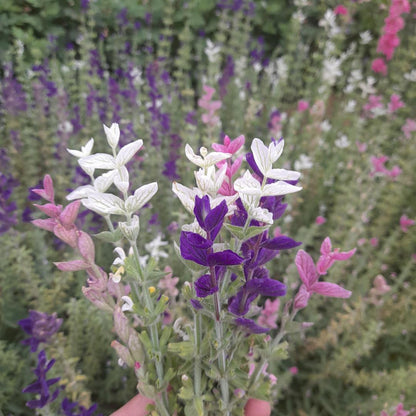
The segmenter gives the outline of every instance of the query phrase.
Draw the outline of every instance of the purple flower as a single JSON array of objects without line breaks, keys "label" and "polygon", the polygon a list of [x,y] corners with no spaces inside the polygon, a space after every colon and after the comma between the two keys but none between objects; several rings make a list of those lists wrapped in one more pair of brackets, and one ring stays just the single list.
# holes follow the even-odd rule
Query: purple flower
[{"label": "purple flower", "polygon": [[19,321],[18,323],[25,332],[31,336],[27,339],[23,340],[22,343],[30,346],[32,352],[36,351],[40,343],[45,343],[49,341],[53,334],[57,332],[62,323],[62,319],[57,318],[56,312],[51,315],[41,312],[33,310],[29,310],[29,317]]},{"label": "purple flower", "polygon": [[219,89],[219,94],[222,101],[223,99],[227,93],[227,87],[231,79],[234,75],[234,64],[233,59],[231,55],[228,55],[226,59],[226,63],[221,77],[218,82],[220,88]]},{"label": "purple flower", "polygon": [[3,102],[3,106],[10,115],[16,115],[27,110],[26,94],[24,92],[21,85],[14,77],[11,65],[7,64],[4,69],[5,76],[1,84],[2,96]]},{"label": "purple flower", "polygon": [[214,241],[220,230],[223,224],[224,218],[228,211],[228,207],[224,199],[219,205],[212,209],[211,210],[209,196],[205,195],[202,199],[196,195],[195,200],[194,213],[197,220],[200,226],[207,234],[208,238]]},{"label": "purple flower", "polygon": [[[71,402],[68,398],[64,398],[61,405],[61,409],[63,410],[65,416],[92,416],[96,410],[97,408],[97,404],[94,404],[88,409],[81,405],[80,405],[76,402]],[[100,415],[96,415],[98,416],[102,416],[101,413]]]},{"label": "purple flower", "polygon": [[54,358],[48,362],[46,358],[46,354],[44,350],[41,350],[38,356],[38,364],[35,370],[33,370],[37,378],[37,380],[22,390],[23,393],[35,393],[41,396],[37,399],[28,401],[26,404],[27,407],[35,409],[36,408],[42,408],[56,399],[62,388],[57,388],[52,392],[49,391],[50,387],[58,382],[60,378],[47,379],[47,372],[51,369],[55,362]]},{"label": "purple flower", "polygon": [[127,8],[122,8],[120,12],[118,13],[117,17],[117,21],[120,26],[123,27],[127,26],[129,23],[127,13],[128,12]]},{"label": "purple flower", "polygon": [[17,206],[15,202],[9,200],[12,195],[14,188],[18,187],[18,182],[10,175],[6,175],[0,172],[0,234],[7,232],[10,228],[17,224],[17,217],[15,211],[17,210]]},{"label": "purple flower", "polygon": [[262,327],[257,324],[252,320],[245,318],[238,318],[233,321],[243,329],[250,333],[260,334],[263,333],[270,331],[270,329],[268,328]]}]

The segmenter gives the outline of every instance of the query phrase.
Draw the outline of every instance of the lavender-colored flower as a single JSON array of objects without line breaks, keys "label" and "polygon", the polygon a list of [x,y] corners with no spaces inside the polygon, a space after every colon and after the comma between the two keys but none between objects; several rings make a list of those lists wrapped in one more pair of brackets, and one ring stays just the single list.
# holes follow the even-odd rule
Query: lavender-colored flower
[{"label": "lavender-colored flower", "polygon": [[90,4],[90,0],[81,0],[80,2],[81,10],[84,12],[88,11]]},{"label": "lavender-colored flower", "polygon": [[192,125],[196,126],[197,124],[196,115],[196,111],[191,111],[187,113],[185,118],[185,122]]},{"label": "lavender-colored flower", "polygon": [[122,27],[126,27],[129,23],[128,16],[128,11],[125,7],[121,9],[121,10],[117,15],[117,20],[118,24]]},{"label": "lavender-colored flower", "polygon": [[5,76],[2,81],[1,85],[3,105],[6,110],[8,114],[15,116],[22,112],[26,111],[27,109],[26,95],[23,90],[21,85],[14,77],[11,65],[9,64],[5,66],[4,71]]},{"label": "lavender-colored flower", "polygon": [[[63,410],[65,416],[92,416],[95,412],[97,409],[97,404],[94,404],[89,408],[88,409],[83,406],[78,404],[77,402],[73,402],[68,399],[69,398],[64,398],[61,405],[61,409]],[[102,414],[98,415],[96,416],[102,416]]]},{"label": "lavender-colored flower", "polygon": [[80,111],[80,107],[77,105],[76,104],[73,108],[73,111],[74,117],[70,119],[73,129],[73,134],[75,135],[84,127],[81,123]]},{"label": "lavender-colored flower", "polygon": [[33,370],[37,378],[37,380],[22,390],[23,393],[35,393],[40,396],[38,399],[27,401],[26,406],[33,409],[38,408],[43,408],[48,404],[56,400],[61,390],[60,386],[52,392],[50,391],[50,387],[58,382],[60,378],[47,379],[47,372],[51,369],[55,362],[54,358],[48,362],[46,358],[46,354],[43,349],[38,355],[38,364],[35,370]]},{"label": "lavender-colored flower", "polygon": [[234,75],[234,63],[233,59],[231,55],[228,55],[227,57],[225,66],[221,77],[218,82],[220,88],[219,89],[219,94],[222,101],[223,99],[227,93],[227,87],[231,79]]},{"label": "lavender-colored flower", "polygon": [[45,313],[33,310],[29,310],[29,317],[19,321],[18,323],[20,326],[30,337],[22,341],[23,344],[30,346],[31,352],[35,352],[37,349],[40,343],[47,343],[53,335],[58,331],[62,323],[62,319],[58,318],[56,313],[49,315]]},{"label": "lavender-colored flower", "polygon": [[18,182],[10,175],[6,175],[0,172],[0,234],[7,232],[10,228],[17,224],[17,217],[15,211],[17,210],[17,206],[15,202],[9,200],[13,193],[13,189],[18,186]]},{"label": "lavender-colored flower", "polygon": [[95,75],[93,74],[99,75],[100,79],[104,79],[104,71],[101,65],[101,62],[98,50],[94,49],[89,50],[90,57],[89,62],[90,66],[89,75]]}]

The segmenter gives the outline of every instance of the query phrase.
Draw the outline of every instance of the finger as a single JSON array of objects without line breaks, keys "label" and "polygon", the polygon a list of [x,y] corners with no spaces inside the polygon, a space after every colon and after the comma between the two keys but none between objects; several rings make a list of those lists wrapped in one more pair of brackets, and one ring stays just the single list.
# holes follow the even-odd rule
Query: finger
[{"label": "finger", "polygon": [[146,408],[148,404],[153,404],[154,402],[150,399],[146,397],[138,394],[122,407],[115,412],[109,416],[145,416],[149,414]]},{"label": "finger", "polygon": [[245,408],[245,416],[270,416],[271,412],[271,406],[269,402],[257,399],[252,398],[247,401]]}]

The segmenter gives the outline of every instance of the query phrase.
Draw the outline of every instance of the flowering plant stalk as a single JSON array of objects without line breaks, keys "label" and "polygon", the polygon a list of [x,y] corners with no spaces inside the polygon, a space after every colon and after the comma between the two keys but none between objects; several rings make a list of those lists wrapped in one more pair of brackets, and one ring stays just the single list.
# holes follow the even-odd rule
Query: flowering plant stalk
[{"label": "flowering plant stalk", "polygon": [[[104,126],[110,153],[92,153],[94,139],[78,150],[69,150],[91,180],[91,184],[78,187],[66,197],[71,202],[65,207],[55,203],[52,178],[46,174],[42,188],[35,191],[48,202],[37,207],[50,218],[33,220],[34,225],[52,232],[76,251],[78,258],[54,264],[62,271],[86,271],[88,279],[82,293],[98,308],[112,313],[116,338],[111,344],[119,358],[119,363],[132,368],[136,374],[138,391],[155,402],[148,407],[163,415],[239,415],[249,397],[270,401],[277,376],[272,373],[275,362],[287,357],[288,343],[282,341],[287,333],[302,329],[302,324],[293,322],[298,311],[306,307],[312,293],[347,299],[352,293],[334,283],[317,282],[319,275],[325,275],[334,262],[350,258],[355,250],[344,252],[332,248],[330,238],[325,239],[321,248],[321,256],[316,265],[306,251],[300,250],[296,257],[296,264],[302,283],[293,299],[278,300],[286,295],[286,287],[281,276],[272,276],[267,265],[279,255],[280,251],[294,248],[302,244],[272,229],[274,223],[282,217],[288,205],[283,202],[286,195],[300,191],[298,172],[274,167],[284,148],[284,140],[273,140],[267,145],[258,138],[253,139],[250,152],[243,155],[244,135],[232,140],[226,135],[223,144],[213,144],[213,153],[203,147],[196,154],[190,145],[185,146],[186,158],[198,168],[194,173],[196,186],[190,188],[174,181],[172,190],[192,218],[191,223],[183,225],[175,251],[188,270],[182,279],[172,277],[172,269],[159,270],[158,263],[161,254],[155,249],[149,259],[139,251],[140,214],[159,189],[156,182],[142,185],[132,192],[127,164],[143,146],[143,140],[136,140],[119,148],[120,129],[115,122],[111,127]],[[105,218],[108,229],[94,236],[98,239],[114,244],[117,256],[109,273],[95,263],[95,245],[93,239],[75,224],[81,204]],[[146,248],[162,244],[159,237]],[[241,171],[244,158],[249,168]],[[176,286],[181,280],[180,295]]]}]

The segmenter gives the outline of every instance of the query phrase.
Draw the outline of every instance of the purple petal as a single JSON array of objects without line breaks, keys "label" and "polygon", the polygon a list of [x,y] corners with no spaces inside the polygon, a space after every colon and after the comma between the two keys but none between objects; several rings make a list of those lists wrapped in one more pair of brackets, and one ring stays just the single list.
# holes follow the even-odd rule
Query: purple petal
[{"label": "purple petal", "polygon": [[180,248],[181,254],[184,259],[193,261],[199,264],[204,266],[208,266],[207,253],[208,248],[212,247],[212,242],[195,233],[182,231],[180,238]]},{"label": "purple petal", "polygon": [[316,282],[310,289],[311,292],[318,293],[325,296],[331,297],[344,298],[348,298],[351,296],[352,292],[345,289],[334,283],[324,282]]},{"label": "purple petal", "polygon": [[265,241],[261,244],[261,248],[262,247],[273,250],[277,250],[290,249],[298,246],[302,244],[301,242],[297,242],[294,240],[286,236],[282,235]]},{"label": "purple petal", "polygon": [[284,284],[279,281],[273,279],[267,278],[262,278],[258,279],[253,279],[247,282],[245,285],[246,290],[250,293],[256,293],[256,295],[260,295],[272,297],[283,296],[286,294],[286,288],[285,284]]},{"label": "purple petal", "polygon": [[270,328],[265,328],[258,325],[252,320],[244,318],[236,318],[234,322],[250,333],[258,334],[265,333],[270,331]]},{"label": "purple petal", "polygon": [[248,312],[251,302],[259,295],[256,293],[249,293],[243,288],[238,291],[236,295],[231,298],[228,306],[228,310],[235,315],[239,316],[243,316]]},{"label": "purple petal", "polygon": [[210,205],[209,198],[207,195],[201,198],[197,196],[195,198],[194,214],[201,228],[207,231],[205,228],[205,219],[208,214],[210,210]]},{"label": "purple petal", "polygon": [[203,307],[201,303],[197,300],[195,299],[191,299],[190,301],[192,305],[195,308],[193,309],[199,310],[203,309]]},{"label": "purple petal", "polygon": [[198,297],[203,298],[208,296],[216,292],[218,292],[219,289],[217,284],[213,285],[211,280],[211,276],[209,274],[205,274],[196,280],[194,284],[195,290]]},{"label": "purple petal", "polygon": [[207,257],[209,266],[219,266],[236,265],[241,264],[244,260],[245,259],[241,257],[231,250],[226,250],[224,251],[218,252],[211,254],[210,253]]},{"label": "purple petal", "polygon": [[214,241],[223,224],[224,218],[228,211],[228,207],[224,199],[220,204],[209,212],[205,219],[205,225],[206,227],[205,231],[209,232],[211,240]]},{"label": "purple petal", "polygon": [[254,157],[252,153],[247,153],[246,156],[246,160],[249,165],[256,175],[257,175],[261,178],[263,178],[263,175],[259,169],[254,159]]}]

